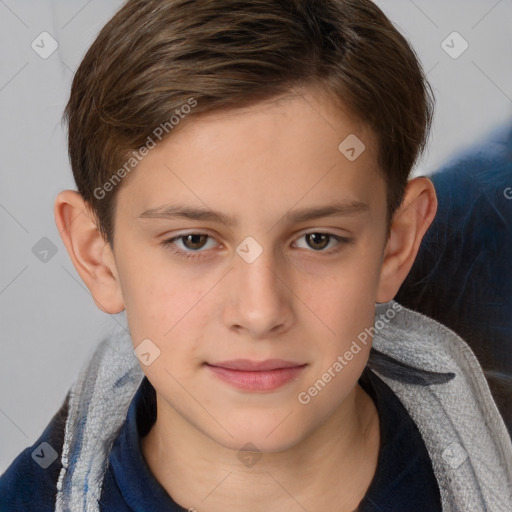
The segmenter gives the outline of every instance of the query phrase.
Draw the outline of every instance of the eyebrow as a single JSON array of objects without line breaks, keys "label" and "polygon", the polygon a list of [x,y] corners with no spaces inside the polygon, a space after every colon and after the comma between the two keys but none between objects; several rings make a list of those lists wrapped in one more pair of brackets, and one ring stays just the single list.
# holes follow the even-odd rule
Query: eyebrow
[{"label": "eyebrow", "polygon": [[[237,222],[235,218],[226,214],[208,209],[177,205],[165,205],[167,206],[158,207],[147,210],[140,214],[139,218],[146,219],[150,218],[171,219],[183,219],[201,221],[210,221],[232,227],[236,226]],[[354,200],[346,200],[327,204],[320,207],[310,207],[288,211],[280,220],[292,223],[298,223],[324,217],[345,216],[368,212],[369,210],[369,205],[363,202]]]}]

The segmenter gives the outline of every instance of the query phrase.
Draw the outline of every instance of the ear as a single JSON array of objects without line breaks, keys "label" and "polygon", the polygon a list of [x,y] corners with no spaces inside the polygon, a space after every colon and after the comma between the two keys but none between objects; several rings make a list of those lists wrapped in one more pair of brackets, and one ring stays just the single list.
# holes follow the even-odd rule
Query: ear
[{"label": "ear", "polygon": [[394,298],[410,270],[414,262],[423,237],[434,218],[437,210],[437,199],[433,183],[426,177],[418,177],[409,181],[406,188],[403,202],[394,215],[387,243],[384,252],[376,301],[380,303],[385,303]]},{"label": "ear", "polygon": [[66,190],[59,193],[55,201],[54,210],[55,221],[61,237],[75,268],[90,292],[97,307],[106,313],[113,314],[120,312],[125,308],[114,256],[109,243],[105,241],[96,226],[97,220],[89,205],[77,191]]}]

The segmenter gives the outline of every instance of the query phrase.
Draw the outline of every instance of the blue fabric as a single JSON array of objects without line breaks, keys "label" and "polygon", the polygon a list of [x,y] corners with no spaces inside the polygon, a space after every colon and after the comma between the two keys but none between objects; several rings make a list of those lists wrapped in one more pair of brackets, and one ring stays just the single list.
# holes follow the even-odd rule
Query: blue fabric
[{"label": "blue fabric", "polygon": [[470,345],[482,365],[495,399],[509,431],[512,435],[512,127],[508,125],[499,128],[476,147],[459,154],[431,177],[438,197],[438,213],[422,242],[414,265],[395,298],[397,302],[437,320],[453,330]]},{"label": "blue fabric", "polygon": [[[0,512],[36,511],[41,512],[53,512],[55,507],[56,486],[61,468],[60,455],[62,451],[62,441],[65,424],[68,400],[68,395],[61,406],[37,441],[31,446],[22,451],[14,460],[0,478]],[[42,442],[46,442],[58,453],[58,457],[45,469],[38,465],[32,457],[32,453],[40,446]]]}]

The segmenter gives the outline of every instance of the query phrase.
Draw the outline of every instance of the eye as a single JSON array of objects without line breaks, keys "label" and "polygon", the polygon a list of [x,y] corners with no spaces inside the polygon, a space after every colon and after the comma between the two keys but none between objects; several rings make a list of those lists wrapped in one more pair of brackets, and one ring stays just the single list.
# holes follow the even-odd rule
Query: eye
[{"label": "eye", "polygon": [[[305,239],[307,246],[299,248],[313,249],[316,252],[322,252],[327,254],[334,253],[340,250],[342,245],[352,242],[352,240],[348,238],[330,233],[316,232],[313,232],[304,234],[300,239]],[[333,249],[328,250],[324,250],[332,241],[336,242]]]},{"label": "eye", "polygon": [[209,249],[215,246],[215,244],[207,246],[207,242],[210,241],[215,242],[215,240],[209,235],[202,233],[190,233],[181,235],[165,240],[162,244],[170,249],[173,249],[173,252],[188,259],[195,257],[200,257],[202,252],[206,252],[201,249]]}]

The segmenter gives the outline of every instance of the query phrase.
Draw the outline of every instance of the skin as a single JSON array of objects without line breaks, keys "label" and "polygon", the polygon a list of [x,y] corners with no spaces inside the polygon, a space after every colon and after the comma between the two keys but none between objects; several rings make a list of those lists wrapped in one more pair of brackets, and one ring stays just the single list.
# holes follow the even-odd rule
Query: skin
[{"label": "skin", "polygon": [[[380,442],[378,417],[374,403],[357,382],[367,362],[370,342],[306,406],[298,402],[297,395],[311,387],[364,330],[374,324],[375,303],[391,301],[412,266],[422,238],[435,215],[437,203],[433,185],[426,177],[409,180],[404,201],[386,237],[386,186],[377,164],[375,136],[364,124],[344,110],[335,108],[328,96],[310,86],[297,94],[245,108],[207,114],[184,121],[169,137],[146,156],[118,190],[114,245],[106,244],[96,228],[95,217],[76,191],[61,191],[55,203],[56,222],[71,259],[98,307],[111,315],[125,309],[134,347],[149,337],[161,353],[149,366],[140,365],[157,392],[157,421],[148,435],[141,440],[141,449],[151,471],[178,504],[208,512],[243,509],[297,511],[345,510],[354,510],[366,492],[375,473]],[[205,364],[240,358],[258,361],[276,357],[306,365],[296,378],[271,392],[242,391],[220,380]],[[232,216],[237,223],[232,226],[210,220],[140,217],[147,210],[176,204],[216,211]],[[292,222],[285,215],[306,208],[318,208],[335,201],[360,201],[368,206],[361,211]],[[337,148],[350,133],[363,141],[367,149],[352,163]],[[248,235],[254,238],[264,251],[254,262],[248,264],[235,250]],[[237,453],[248,441],[257,447],[259,460],[250,467],[243,464]],[[305,236],[312,233],[326,233],[348,238],[351,242],[323,241]],[[165,240],[193,233],[210,235],[193,240],[177,239],[165,246]],[[191,260],[172,252],[180,249],[196,255]]]}]

